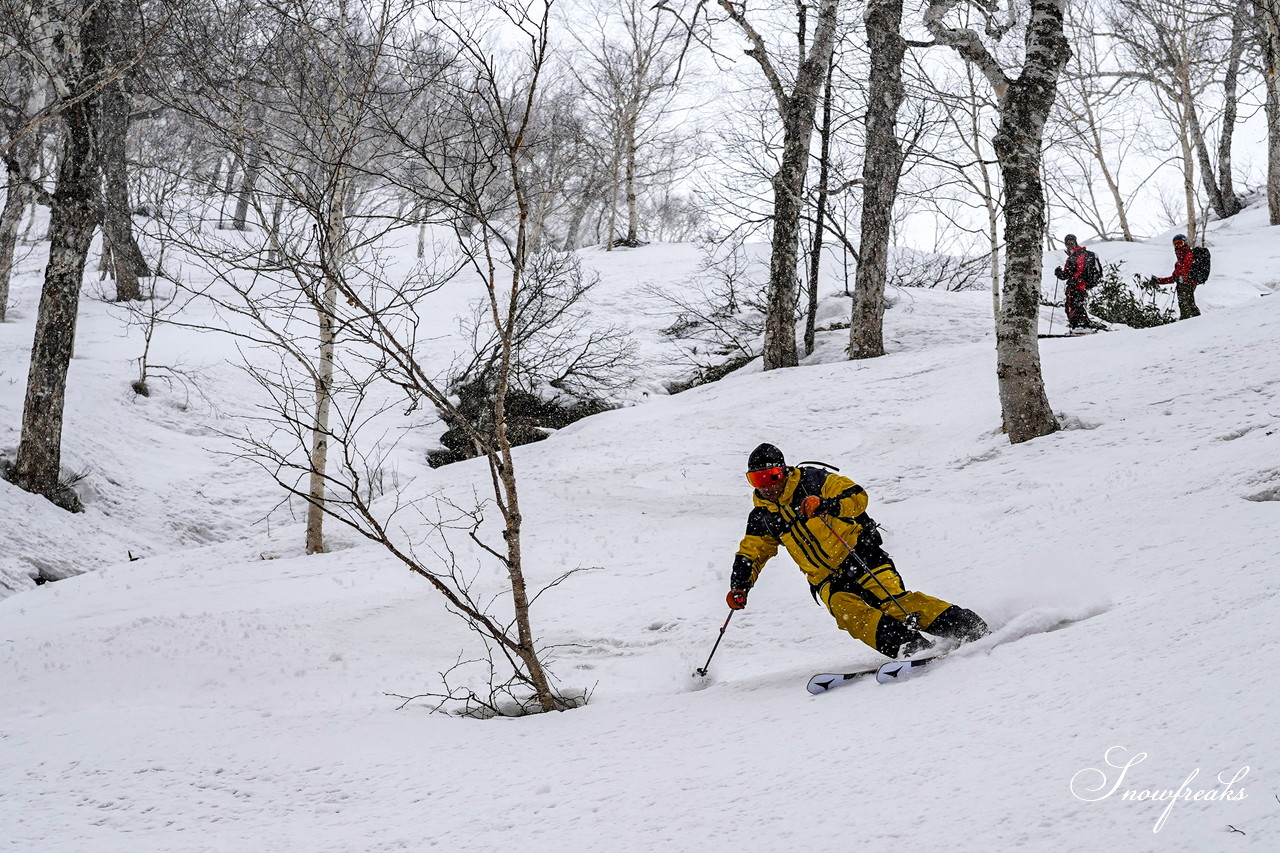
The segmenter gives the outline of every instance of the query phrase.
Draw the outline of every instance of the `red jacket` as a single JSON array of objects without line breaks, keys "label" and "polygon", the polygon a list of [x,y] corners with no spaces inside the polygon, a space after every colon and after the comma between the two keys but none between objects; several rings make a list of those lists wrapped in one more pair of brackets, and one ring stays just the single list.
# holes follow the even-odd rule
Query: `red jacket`
[{"label": "red jacket", "polygon": [[1193,258],[1193,253],[1190,247],[1184,245],[1180,248],[1175,248],[1176,260],[1174,269],[1170,277],[1156,278],[1155,281],[1160,284],[1168,284],[1177,281],[1185,281],[1190,282],[1190,274]]},{"label": "red jacket", "polygon": [[1085,246],[1078,246],[1068,254],[1068,256],[1062,267],[1054,271],[1057,278],[1068,281],[1068,287],[1074,287],[1079,290],[1083,291],[1087,289],[1087,283],[1085,278],[1086,250]]}]

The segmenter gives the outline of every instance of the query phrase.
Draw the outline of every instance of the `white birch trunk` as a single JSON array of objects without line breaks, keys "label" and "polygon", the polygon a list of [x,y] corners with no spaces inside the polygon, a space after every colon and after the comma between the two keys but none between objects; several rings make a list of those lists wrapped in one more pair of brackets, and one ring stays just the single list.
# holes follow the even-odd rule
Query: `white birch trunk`
[{"label": "white birch trunk", "polygon": [[997,374],[1004,430],[1014,444],[1057,431],[1059,427],[1045,393],[1037,340],[1045,203],[1041,172],[1044,125],[1055,100],[1060,73],[1071,53],[1063,31],[1063,0],[1031,0],[1031,15],[1026,31],[1025,60],[1019,76],[1011,79],[973,30],[949,27],[944,19],[957,4],[957,0],[935,0],[926,11],[925,24],[938,41],[951,47],[986,76],[993,87],[999,107],[999,127],[992,142],[1000,164],[1004,194],[1006,262],[997,336]]},{"label": "white birch trunk", "polygon": [[1257,0],[1258,41],[1262,47],[1265,90],[1265,111],[1267,130],[1267,195],[1270,225],[1280,225],[1280,0]]},{"label": "white birch trunk", "polygon": [[773,227],[764,339],[763,366],[765,370],[798,365],[796,334],[796,303],[799,285],[798,266],[799,261],[800,221],[804,207],[804,189],[818,100],[834,47],[839,5],[838,0],[821,0],[818,11],[818,23],[807,55],[802,56],[794,82],[788,92],[779,76],[763,39],[745,16],[745,7],[727,0],[717,0],[718,5],[741,30],[752,46],[745,52],[758,63],[772,89],[783,130],[781,164],[771,181],[774,195]]}]

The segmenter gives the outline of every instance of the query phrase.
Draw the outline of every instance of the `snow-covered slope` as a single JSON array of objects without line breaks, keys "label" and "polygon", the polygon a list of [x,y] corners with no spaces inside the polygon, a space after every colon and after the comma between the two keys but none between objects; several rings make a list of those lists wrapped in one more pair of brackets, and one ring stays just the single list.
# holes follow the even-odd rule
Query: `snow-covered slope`
[{"label": "snow-covered slope", "polygon": [[[1000,436],[987,294],[906,293],[886,318],[892,355],[859,364],[838,360],[841,331],[824,341],[812,365],[764,374],[747,370],[723,382],[587,419],[520,453],[533,580],[545,583],[571,567],[595,567],[542,596],[533,616],[565,687],[594,689],[592,704],[575,712],[483,722],[441,716],[384,695],[422,693],[470,641],[425,587],[378,551],[340,537],[334,553],[302,558],[297,526],[250,527],[277,499],[269,484],[207,455],[209,409],[164,409],[168,395],[139,403],[110,375],[129,355],[111,350],[106,308],[90,303],[74,375],[81,419],[100,411],[101,431],[69,430],[72,455],[98,459],[104,482],[84,516],[68,517],[0,482],[6,561],[37,559],[45,541],[69,563],[112,553],[104,568],[0,601],[0,838],[13,850],[101,851],[656,850],[1274,850],[1280,828],[1280,746],[1275,735],[1280,614],[1280,298],[1256,295],[1278,288],[1276,231],[1255,223],[1215,256],[1215,282],[1202,290],[1203,318],[1158,329],[1041,342],[1049,396],[1067,429],[1016,447]],[[751,499],[742,475],[747,452],[767,439],[798,460],[826,460],[865,486],[907,584],[977,609],[1009,643],[978,642],[905,685],[863,684],[815,698],[802,689],[811,672],[873,664],[878,657],[837,630],[785,555],[770,564],[745,611],[731,621],[704,690],[692,678],[722,625],[729,568]],[[413,488],[467,491],[484,480],[477,464],[421,472]],[[6,447],[15,444],[22,383],[7,357],[0,403]],[[1174,802],[1122,798],[1126,791],[1219,791],[1247,765],[1232,797]],[[242,376],[210,360],[209,394],[232,408]],[[0,332],[6,355],[30,338],[30,309]],[[663,246],[630,252],[633,270],[673,263]],[[1165,264],[1163,246],[1131,248],[1133,263]],[[606,284],[626,288],[625,263]]]}]

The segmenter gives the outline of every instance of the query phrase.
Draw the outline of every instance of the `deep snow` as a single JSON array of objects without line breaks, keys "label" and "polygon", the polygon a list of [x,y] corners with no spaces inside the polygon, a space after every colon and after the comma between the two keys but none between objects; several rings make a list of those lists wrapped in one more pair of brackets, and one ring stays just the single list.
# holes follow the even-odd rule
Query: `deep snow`
[{"label": "deep snow", "polygon": [[[254,392],[220,338],[163,331],[157,358],[199,367],[199,396],[173,386],[144,401],[127,391],[139,337],[123,333],[118,309],[86,297],[68,398],[67,467],[86,471],[86,513],[72,517],[0,481],[0,576],[16,591],[0,604],[0,839],[12,850],[102,851],[659,850],[1275,850],[1280,831],[1280,756],[1275,719],[1280,535],[1280,297],[1280,241],[1254,210],[1214,230],[1215,278],[1199,292],[1204,317],[1166,327],[1041,342],[1048,394],[1066,430],[1014,447],[1000,435],[988,293],[901,292],[885,319],[891,355],[857,364],[840,360],[846,331],[829,332],[805,367],[763,374],[754,369],[671,398],[650,391],[641,404],[592,417],[518,452],[527,520],[527,558],[536,584],[577,566],[591,568],[540,598],[533,618],[565,687],[594,689],[586,709],[525,719],[478,721],[435,715],[384,695],[426,691],[470,642],[424,584],[379,551],[335,531],[332,554],[301,557],[301,528],[258,470],[218,454]],[[877,663],[877,656],[839,632],[785,555],[769,564],[746,609],[731,622],[704,690],[693,678],[722,625],[729,568],[751,499],[741,473],[747,452],[764,439],[781,445],[790,460],[823,459],[864,485],[907,584],[979,610],[1010,642],[980,641],[905,685],[861,684],[818,698],[803,692],[810,673]],[[641,281],[680,282],[697,264],[691,247],[583,254],[605,276],[597,306],[639,329],[650,382],[675,370],[652,317],[631,297]],[[41,263],[28,256],[15,283],[14,321],[0,326],[0,449],[15,447]],[[435,439],[424,426],[401,445],[401,480],[408,489],[466,495],[486,481],[476,462],[428,470],[419,458]],[[1131,272],[1167,274],[1173,255],[1164,241],[1097,248]],[[1228,800],[1167,802],[1121,798],[1128,791],[1179,789],[1218,791],[1247,765]],[[1120,780],[1103,755],[1119,762],[1145,752]],[[61,577],[98,570],[29,590],[29,576]],[[823,314],[838,320],[847,301],[831,297]]]}]

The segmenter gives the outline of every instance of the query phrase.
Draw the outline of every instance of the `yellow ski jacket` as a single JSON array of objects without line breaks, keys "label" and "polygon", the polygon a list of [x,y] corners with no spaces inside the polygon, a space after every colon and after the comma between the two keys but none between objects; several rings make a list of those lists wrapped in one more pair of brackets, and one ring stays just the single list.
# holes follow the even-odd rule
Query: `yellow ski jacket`
[{"label": "yellow ski jacket", "polygon": [[[864,528],[874,524],[865,514],[868,498],[864,489],[846,477],[818,468],[791,468],[778,502],[769,501],[754,492],[754,506],[748,518],[746,531],[736,555],[731,580],[731,588],[749,590],[757,580],[763,567],[777,553],[780,543],[804,573],[812,587],[817,587],[840,572]],[[812,494],[822,498],[820,514],[807,520],[800,508],[801,502]]]}]

